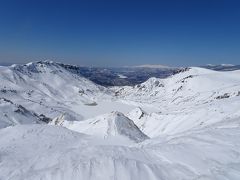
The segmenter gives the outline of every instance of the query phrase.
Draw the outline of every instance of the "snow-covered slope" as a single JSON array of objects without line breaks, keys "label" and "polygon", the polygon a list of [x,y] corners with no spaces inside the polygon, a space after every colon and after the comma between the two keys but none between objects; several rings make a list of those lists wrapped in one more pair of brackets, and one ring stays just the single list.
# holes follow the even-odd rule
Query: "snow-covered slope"
[{"label": "snow-covered slope", "polygon": [[170,135],[175,134],[193,129],[200,129],[207,126],[224,121],[225,123],[230,119],[234,119],[240,117],[240,97],[238,96],[236,97],[223,99],[197,105],[177,106],[178,107],[172,106],[163,106],[159,111],[153,112],[143,112],[137,108],[129,112],[126,116],[133,120],[134,122],[139,128],[143,132],[150,137],[155,137],[159,135],[163,135],[166,134]]},{"label": "snow-covered slope", "polygon": [[28,110],[22,106],[20,105],[15,104],[11,101],[4,98],[0,98],[0,128],[5,128],[5,127],[19,124],[23,124],[48,123],[51,119],[48,118],[43,115],[38,115],[35,113]]},{"label": "snow-covered slope", "polygon": [[68,128],[69,129],[86,134],[92,135],[103,138],[103,139],[110,138],[114,139],[114,140],[118,139],[118,143],[120,143],[119,141],[126,143],[126,141],[140,142],[145,140],[149,138],[148,137],[138,129],[138,128],[133,122],[133,121],[128,118],[123,114],[119,112],[111,112],[113,113],[101,115],[94,118],[82,121],[68,121],[62,117],[63,116],[54,119],[51,123],[52,124],[63,126]]},{"label": "snow-covered slope", "polygon": [[174,105],[185,104],[189,102],[191,103],[195,102],[196,103],[200,101],[203,102],[215,99],[221,99],[221,95],[222,96],[226,95],[231,97],[240,95],[240,71],[223,72],[219,72],[202,68],[186,68],[184,71],[174,75],[166,79],[151,78],[147,81],[141,84],[137,85],[133,87],[122,87],[115,89],[115,94],[120,97],[126,99],[142,102],[151,103],[157,101],[165,101]]},{"label": "snow-covered slope", "polygon": [[240,134],[239,124],[232,127],[226,127],[218,126],[175,136],[171,136],[161,137],[145,141],[141,144],[133,146],[125,146],[111,145],[107,139],[103,140],[77,133],[57,126],[35,125],[9,127],[4,129],[0,130],[0,149],[1,155],[0,172],[0,179],[7,179],[18,180],[25,179],[32,180],[43,179],[47,180],[60,179],[66,180],[70,179],[113,180],[133,180],[137,179],[142,180],[151,180],[168,179],[166,180],[187,179],[214,179],[218,180],[225,179],[238,180],[240,177],[240,171],[239,167],[240,158],[239,154],[240,150],[240,146],[239,142]]},{"label": "snow-covered slope", "polygon": [[23,104],[24,106],[41,114],[47,115],[53,118],[61,112],[65,112],[65,111],[74,115],[76,119],[81,119],[81,114],[74,113],[71,108],[68,108],[68,103],[72,104],[72,101],[76,101],[80,104],[85,105],[90,105],[95,103],[94,98],[99,93],[104,89],[98,86],[86,79],[82,77],[72,74],[54,62],[45,61],[43,62],[30,63],[25,65],[13,65],[10,67],[1,67],[0,72],[1,83],[0,86],[0,96],[6,97],[8,99],[19,104]]}]

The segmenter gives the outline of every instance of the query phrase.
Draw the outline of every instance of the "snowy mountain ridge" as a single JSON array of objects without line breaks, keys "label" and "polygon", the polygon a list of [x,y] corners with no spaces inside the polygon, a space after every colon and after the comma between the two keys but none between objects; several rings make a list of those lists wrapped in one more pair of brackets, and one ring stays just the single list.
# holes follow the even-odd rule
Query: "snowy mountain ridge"
[{"label": "snowy mountain ridge", "polygon": [[[209,94],[208,98],[217,98],[222,95],[226,93],[231,96],[238,95],[239,89],[239,78],[240,72],[239,70],[235,71],[227,72],[219,72],[207,69],[192,67],[183,72],[178,73],[166,79],[152,78],[141,84],[137,85],[133,87],[121,87],[117,89],[115,87],[116,94],[122,98],[129,99],[133,98],[137,100],[137,98],[143,99],[147,97],[149,102],[149,97],[153,99],[159,98],[160,100],[169,101],[173,101],[177,98],[186,98],[186,96],[195,96],[201,92],[200,96],[202,95]],[[230,92],[226,89],[231,89]]]}]

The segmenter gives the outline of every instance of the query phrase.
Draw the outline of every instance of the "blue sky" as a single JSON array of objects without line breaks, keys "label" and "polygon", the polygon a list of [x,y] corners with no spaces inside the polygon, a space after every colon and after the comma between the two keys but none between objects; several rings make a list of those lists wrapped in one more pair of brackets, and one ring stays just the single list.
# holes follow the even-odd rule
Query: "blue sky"
[{"label": "blue sky", "polygon": [[233,64],[240,64],[240,2],[229,0],[183,0],[153,1],[149,0],[143,1],[119,0],[80,0],[76,1],[66,0],[7,0],[0,0],[0,63],[22,63],[33,61],[48,59],[69,63],[98,66],[117,66],[147,64],[161,64],[175,66],[196,65],[230,63]]}]

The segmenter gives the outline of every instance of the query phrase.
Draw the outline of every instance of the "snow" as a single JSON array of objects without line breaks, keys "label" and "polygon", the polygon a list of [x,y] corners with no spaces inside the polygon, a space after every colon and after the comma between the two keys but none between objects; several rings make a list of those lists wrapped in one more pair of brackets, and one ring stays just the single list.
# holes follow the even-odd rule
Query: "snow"
[{"label": "snow", "polygon": [[141,142],[147,139],[148,139],[148,137],[138,129],[138,128],[133,122],[133,121],[128,118],[123,114],[119,112],[111,112],[111,113],[98,116],[94,118],[85,120],[83,121],[67,121],[69,120],[63,118],[62,116],[59,118],[54,119],[51,123],[52,124],[63,126],[68,128],[69,129],[86,134],[93,135],[105,139],[114,137],[114,138],[118,137],[119,140],[125,142],[123,143],[127,143],[123,140],[136,142]]},{"label": "snow", "polygon": [[0,95],[18,104],[20,104],[30,110],[39,114],[43,114],[49,117],[54,118],[64,113],[72,116],[74,120],[81,120],[93,117],[104,113],[108,113],[112,111],[120,111],[125,113],[130,109],[134,109],[134,106],[124,104],[112,100],[111,91],[90,81],[78,74],[78,75],[70,72],[58,64],[50,61],[30,63],[24,65],[16,65],[2,68],[0,72],[0,81],[1,79],[0,90],[6,91],[6,93],[1,93]]},{"label": "snow", "polygon": [[15,104],[11,101],[4,98],[0,98],[0,128],[4,128],[10,126],[20,124],[28,124],[43,123],[42,121],[41,123],[41,118],[37,115],[23,107],[23,106]]},{"label": "snow", "polygon": [[61,127],[42,125],[20,125],[0,130],[0,143],[1,161],[0,168],[1,170],[0,177],[2,179],[93,179],[97,180],[104,179],[143,179],[141,180],[150,179],[154,180],[161,179],[167,179],[171,180],[180,179],[239,179],[240,175],[239,140],[240,136],[239,125],[231,128],[217,127],[213,129],[209,128],[175,136],[168,136],[151,139],[139,144],[129,146],[109,145],[108,140],[102,140],[74,132]]},{"label": "snow", "polygon": [[235,65],[231,64],[221,64],[221,66],[225,66],[229,67],[230,65],[230,67]]},{"label": "snow", "polygon": [[128,77],[121,74],[118,74],[119,78],[124,79]]},{"label": "snow", "polygon": [[24,65],[15,65],[0,68],[0,179],[11,179],[15,180],[26,179],[34,180],[45,179],[67,179],[105,180],[110,179],[123,180],[154,180],[165,179],[169,180],[184,179],[233,179],[240,180],[240,71],[219,72],[207,69],[194,67],[183,69],[174,75],[166,79],[152,78],[141,84],[132,87],[128,86],[107,88],[97,85],[78,74],[65,69],[64,65],[50,61],[28,63]]}]

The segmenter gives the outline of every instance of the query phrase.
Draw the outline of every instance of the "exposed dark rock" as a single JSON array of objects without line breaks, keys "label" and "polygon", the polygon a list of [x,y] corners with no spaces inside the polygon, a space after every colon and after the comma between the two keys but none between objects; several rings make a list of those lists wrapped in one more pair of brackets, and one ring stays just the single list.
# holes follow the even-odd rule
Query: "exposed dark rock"
[{"label": "exposed dark rock", "polygon": [[227,93],[224,94],[216,97],[216,99],[220,99],[229,98],[231,96]]}]

